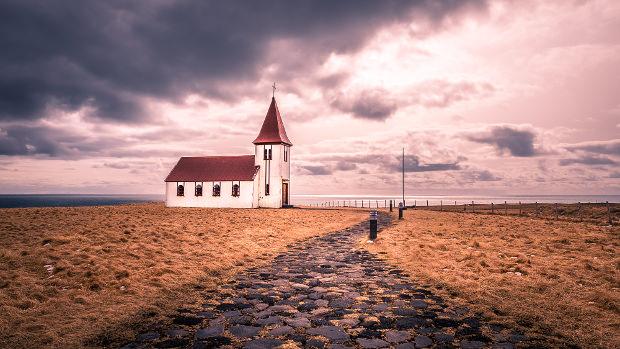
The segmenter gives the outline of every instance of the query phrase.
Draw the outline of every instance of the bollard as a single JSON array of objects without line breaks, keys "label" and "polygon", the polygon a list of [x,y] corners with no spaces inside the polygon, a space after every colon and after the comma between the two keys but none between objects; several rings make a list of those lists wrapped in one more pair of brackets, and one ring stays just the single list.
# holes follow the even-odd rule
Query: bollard
[{"label": "bollard", "polygon": [[370,240],[375,240],[377,237],[377,211],[370,211],[370,232],[369,236]]},{"label": "bollard", "polygon": [[491,213],[494,214],[494,204],[492,201],[491,206]]},{"label": "bollard", "polygon": [[392,200],[390,200],[389,211],[392,212],[393,212],[393,205]]},{"label": "bollard", "polygon": [[520,202],[519,200],[519,216],[523,215],[522,214],[521,200]]},{"label": "bollard", "polygon": [[440,202],[440,211],[443,211],[443,203],[441,199]]},{"label": "bollard", "polygon": [[401,207],[399,207],[399,215],[398,219],[401,220],[403,219],[403,208]]}]

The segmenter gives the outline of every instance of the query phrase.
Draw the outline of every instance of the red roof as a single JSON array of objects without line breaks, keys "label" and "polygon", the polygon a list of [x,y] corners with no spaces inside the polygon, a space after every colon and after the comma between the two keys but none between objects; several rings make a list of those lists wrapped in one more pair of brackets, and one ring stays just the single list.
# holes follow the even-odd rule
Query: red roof
[{"label": "red roof", "polygon": [[192,157],[181,157],[175,166],[165,180],[166,182],[193,181],[201,181],[205,182],[214,181],[252,181],[259,167],[254,164],[255,155],[243,155],[241,156],[214,156]]},{"label": "red roof", "polygon": [[258,137],[252,142],[255,144],[276,144],[283,143],[292,146],[292,144],[287,136],[281,116],[276,103],[275,98],[272,98],[271,104],[269,108]]}]

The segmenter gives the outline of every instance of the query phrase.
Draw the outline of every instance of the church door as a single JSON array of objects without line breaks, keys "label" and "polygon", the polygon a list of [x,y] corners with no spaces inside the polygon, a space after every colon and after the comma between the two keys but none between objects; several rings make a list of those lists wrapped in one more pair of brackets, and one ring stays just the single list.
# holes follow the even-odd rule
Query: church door
[{"label": "church door", "polygon": [[282,185],[282,206],[287,205],[289,204],[288,199],[289,195],[288,191],[288,187],[289,183],[285,182],[283,182]]}]

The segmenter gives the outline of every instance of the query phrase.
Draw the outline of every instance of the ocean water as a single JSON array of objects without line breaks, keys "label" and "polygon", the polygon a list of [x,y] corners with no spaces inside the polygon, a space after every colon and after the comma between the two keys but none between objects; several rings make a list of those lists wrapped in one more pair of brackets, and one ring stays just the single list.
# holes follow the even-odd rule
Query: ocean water
[{"label": "ocean water", "polygon": [[[414,196],[406,195],[405,198],[406,205],[413,205],[424,206],[428,203],[430,205],[449,205],[470,203],[473,201],[478,204],[502,203],[506,202],[511,203],[532,203],[536,202],[541,203],[603,203],[605,202],[616,203],[620,202],[620,195],[526,195],[504,196],[442,196],[438,195],[432,196]],[[367,207],[369,200],[372,207],[376,207],[377,203],[381,208],[389,204],[389,200],[395,200],[397,204],[402,201],[402,196],[390,196],[352,195],[348,196],[344,195],[340,196],[336,195],[292,195],[291,202],[295,205],[319,205],[323,203],[354,205],[357,201],[357,206],[361,206],[362,199]]]},{"label": "ocean water", "polygon": [[158,201],[162,202],[164,198],[163,195],[90,195],[72,194],[22,195],[0,195],[0,208],[37,207],[56,207],[79,206],[119,205],[120,204],[137,203]]}]

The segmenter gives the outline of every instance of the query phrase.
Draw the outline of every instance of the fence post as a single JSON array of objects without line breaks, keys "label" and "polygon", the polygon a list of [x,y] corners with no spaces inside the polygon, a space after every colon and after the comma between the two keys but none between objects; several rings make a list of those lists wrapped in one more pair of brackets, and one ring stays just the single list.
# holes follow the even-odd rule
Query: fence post
[{"label": "fence post", "polygon": [[389,208],[390,212],[393,212],[393,207],[392,200],[390,200],[390,207],[389,205],[390,209]]},{"label": "fence post", "polygon": [[507,201],[505,201],[505,215],[507,215]]},{"label": "fence post", "polygon": [[491,206],[491,213],[494,214],[494,204],[492,201]]},{"label": "fence post", "polygon": [[522,215],[522,210],[521,201],[519,201],[519,215]]},{"label": "fence post", "polygon": [[443,204],[441,199],[440,202],[440,211],[443,211]]},{"label": "fence post", "polygon": [[429,206],[429,202],[430,201],[426,200],[426,205],[427,209]]},{"label": "fence post", "polygon": [[475,213],[475,204],[473,200],[472,203],[472,213]]}]

